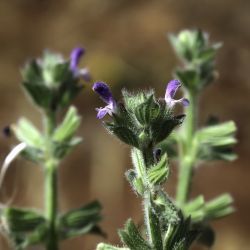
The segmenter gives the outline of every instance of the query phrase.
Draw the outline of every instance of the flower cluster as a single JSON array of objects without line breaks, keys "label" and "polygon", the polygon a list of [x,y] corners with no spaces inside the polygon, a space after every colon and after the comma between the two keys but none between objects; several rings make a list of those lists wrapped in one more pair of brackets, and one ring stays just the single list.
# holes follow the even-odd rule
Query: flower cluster
[{"label": "flower cluster", "polygon": [[[102,119],[106,114],[108,114],[112,117],[112,113],[116,113],[117,111],[117,103],[112,94],[107,84],[103,82],[96,82],[93,86],[93,90],[97,93],[98,93],[100,97],[107,105],[103,108],[97,108],[97,117],[98,119]],[[175,100],[174,97],[177,91],[181,86],[181,82],[175,79],[170,81],[167,85],[165,95],[165,101],[167,105],[169,108],[173,108],[175,104],[180,103],[184,106],[188,106],[189,102],[186,98],[182,98],[178,100]]]},{"label": "flower cluster", "polygon": [[124,142],[138,148],[144,148],[150,145],[153,146],[165,139],[172,131],[176,126],[182,123],[184,115],[174,116],[172,111],[174,106],[179,103],[186,107],[189,103],[187,99],[183,98],[175,101],[174,97],[181,84],[178,80],[171,80],[166,87],[165,100],[161,98],[157,100],[152,90],[147,92],[141,92],[136,94],[132,94],[123,89],[123,103],[118,103],[113,96],[107,84],[103,82],[97,82],[93,85],[93,89],[107,105],[105,107],[97,108],[97,118],[102,119],[107,114],[112,117],[112,121],[104,123],[108,130]]},{"label": "flower cluster", "polygon": [[73,49],[70,56],[70,60],[65,60],[60,54],[52,53],[46,50],[43,57],[36,60],[32,60],[28,63],[26,65],[22,71],[23,79],[23,85],[25,89],[31,97],[34,102],[40,107],[46,110],[55,110],[60,107],[64,107],[68,105],[79,92],[82,87],[80,80],[90,81],[91,77],[87,68],[80,68],[78,67],[80,60],[84,53],[84,49],[80,47]]}]

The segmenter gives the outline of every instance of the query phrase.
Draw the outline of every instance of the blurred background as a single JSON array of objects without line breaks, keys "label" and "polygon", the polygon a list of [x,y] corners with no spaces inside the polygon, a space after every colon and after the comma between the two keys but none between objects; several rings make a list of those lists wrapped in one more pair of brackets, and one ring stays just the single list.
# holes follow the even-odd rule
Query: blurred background
[{"label": "blurred background", "polygon": [[[235,199],[236,213],[213,224],[217,234],[214,250],[250,250],[250,212],[250,167],[249,163],[250,133],[250,79],[249,75],[250,53],[250,0],[205,0],[201,1],[189,0],[82,0],[56,0],[0,0],[0,129],[16,121],[22,115],[27,117],[40,127],[40,115],[25,98],[20,85],[20,69],[28,58],[40,56],[45,48],[63,53],[67,58],[73,46],[85,46],[87,52],[80,65],[88,66],[93,76],[93,80],[103,80],[110,84],[115,95],[119,97],[121,88],[136,89],[155,87],[158,96],[164,96],[166,83],[171,79],[171,75],[177,61],[166,37],[167,32],[177,32],[185,28],[200,28],[210,33],[212,41],[221,41],[225,44],[218,54],[217,66],[221,76],[217,81],[206,89],[200,101],[200,125],[212,114],[219,116],[222,121],[235,120],[239,130],[237,136],[239,142],[236,149],[240,159],[232,163],[216,162],[197,171],[193,185],[193,195],[204,193],[206,198],[212,198],[226,191],[231,193]],[[117,245],[119,241],[116,230],[122,227],[128,217],[132,217],[136,223],[142,222],[141,204],[130,188],[124,176],[125,170],[131,167],[129,149],[106,133],[101,124],[96,118],[95,108],[103,105],[91,88],[92,84],[86,84],[84,90],[75,101],[84,119],[79,134],[84,137],[84,141],[64,162],[60,169],[60,210],[64,211],[77,207],[94,199],[99,199],[103,205],[104,220],[101,224],[108,234],[107,241]],[[7,174],[1,194],[1,202],[28,207],[43,208],[43,174],[41,169],[19,158],[12,166]],[[66,241],[61,244],[61,250],[94,250],[97,243],[104,240],[100,237],[91,235]],[[0,136],[0,154],[1,162],[14,144],[15,140]],[[166,187],[167,191],[173,195],[175,191],[176,171],[173,167],[171,180]],[[9,250],[7,242],[2,236],[0,243],[0,250]],[[37,246],[30,249],[42,249]]]}]

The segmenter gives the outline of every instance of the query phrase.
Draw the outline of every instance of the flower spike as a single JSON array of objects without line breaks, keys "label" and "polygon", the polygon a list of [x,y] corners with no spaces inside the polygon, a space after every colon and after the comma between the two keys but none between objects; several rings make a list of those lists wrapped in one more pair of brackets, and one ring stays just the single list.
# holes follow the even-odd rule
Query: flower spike
[{"label": "flower spike", "polygon": [[181,84],[179,80],[174,79],[169,82],[167,86],[165,96],[165,100],[167,104],[170,108],[175,107],[173,106],[177,103],[181,103],[184,106],[188,106],[189,104],[189,103],[188,99],[184,98],[183,98],[176,100],[175,101],[174,97],[177,91],[181,86]]},{"label": "flower spike", "polygon": [[115,113],[117,106],[117,104],[107,84],[103,82],[96,82],[93,86],[93,90],[97,93],[98,93],[100,97],[107,105],[103,108],[96,108],[97,112],[97,117],[98,119],[102,119],[106,114],[110,114],[108,115],[112,116],[112,113]]},{"label": "flower spike", "polygon": [[76,77],[81,77],[86,81],[90,81],[91,79],[89,72],[90,71],[86,68],[79,69],[78,66],[79,63],[81,58],[84,54],[85,53],[85,49],[80,47],[76,47],[78,48],[73,49],[70,56],[70,68],[73,73]]}]

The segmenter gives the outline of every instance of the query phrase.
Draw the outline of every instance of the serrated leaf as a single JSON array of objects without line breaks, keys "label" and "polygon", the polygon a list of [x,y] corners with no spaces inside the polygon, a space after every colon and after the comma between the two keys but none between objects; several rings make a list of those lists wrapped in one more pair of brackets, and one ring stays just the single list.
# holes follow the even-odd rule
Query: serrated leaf
[{"label": "serrated leaf", "polygon": [[154,120],[156,121],[151,124],[152,136],[153,141],[154,139],[155,144],[157,144],[161,142],[169,136],[174,129],[176,127],[182,123],[185,116],[175,116],[177,117],[165,116],[167,117],[163,120],[159,119],[160,120]]},{"label": "serrated leaf", "polygon": [[125,227],[125,229],[123,230],[119,230],[119,235],[123,243],[131,249],[136,250],[142,250],[140,249],[148,250],[152,250],[151,248],[143,238],[131,219],[130,219],[126,222]]},{"label": "serrated leaf", "polygon": [[164,182],[168,177],[169,173],[169,169],[167,163],[167,154],[164,154],[161,158],[161,159],[157,164],[150,168],[149,169],[147,173],[148,179],[152,186],[157,185],[158,185]]},{"label": "serrated leaf", "polygon": [[134,114],[137,107],[148,100],[151,97],[149,96],[154,96],[154,90],[152,89],[147,92],[131,93],[130,93],[124,89],[123,88],[122,93],[123,97],[125,106],[127,110],[133,114]]},{"label": "serrated leaf", "polygon": [[148,97],[147,97],[146,101],[139,105],[135,108],[134,113],[137,119],[141,125],[146,126],[144,125],[149,125],[152,121],[156,119],[160,111],[160,109],[159,105],[155,102],[154,97],[154,95],[153,94]]},{"label": "serrated leaf", "polygon": [[105,126],[108,131],[112,134],[113,134],[119,138],[120,140],[129,145],[131,145],[135,147],[139,147],[139,145],[136,134],[133,131],[126,127],[118,126],[109,123],[105,123]]}]

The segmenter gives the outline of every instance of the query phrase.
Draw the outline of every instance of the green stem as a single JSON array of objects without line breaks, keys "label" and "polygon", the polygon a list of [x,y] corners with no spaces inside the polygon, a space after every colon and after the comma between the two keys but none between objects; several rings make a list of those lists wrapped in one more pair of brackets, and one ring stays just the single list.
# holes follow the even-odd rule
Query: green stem
[{"label": "green stem", "polygon": [[46,248],[48,250],[56,250],[58,249],[57,236],[56,227],[57,207],[57,173],[56,166],[57,168],[57,163],[52,160],[53,161],[48,161],[46,165],[45,186],[46,211],[46,215],[48,222],[48,226],[49,228],[47,241]]},{"label": "green stem", "polygon": [[176,202],[181,206],[185,204],[188,200],[191,187],[192,178],[193,174],[193,169],[195,162],[195,156],[193,146],[194,146],[192,142],[196,130],[197,124],[197,94],[193,92],[188,92],[188,98],[190,103],[187,109],[187,115],[182,128],[183,141],[179,142],[180,155],[179,158],[179,173],[177,187]]},{"label": "green stem", "polygon": [[182,206],[185,204],[188,199],[190,191],[192,181],[193,169],[193,163],[188,161],[183,160],[180,164],[179,174],[177,188],[176,200],[179,205]]},{"label": "green stem", "polygon": [[57,210],[57,170],[58,160],[54,159],[53,150],[53,144],[51,137],[55,128],[55,114],[51,112],[46,114],[45,127],[46,131],[46,147],[47,151],[45,165],[45,201],[46,215],[48,222],[48,235],[46,245],[46,250],[58,250],[58,243],[56,226]]},{"label": "green stem", "polygon": [[161,229],[159,219],[153,210],[152,206],[150,203],[150,197],[151,195],[149,190],[145,195],[143,203],[144,206],[145,222],[147,230],[147,234],[149,239],[149,241],[154,248],[154,249],[158,250],[162,250],[163,249],[163,245],[161,233]]},{"label": "green stem", "polygon": [[[145,182],[144,181],[145,188],[144,186],[145,192],[143,196],[143,203],[144,217],[147,233],[149,240],[149,241],[154,248],[155,249],[159,250],[163,249],[163,246],[161,232],[159,219],[153,211],[152,204],[150,204],[151,202],[151,197],[155,194],[156,190],[152,190],[153,187],[149,188]],[[151,143],[149,146],[143,149],[142,148],[141,154],[143,158],[145,164],[141,164],[145,169],[140,171],[144,174],[143,179],[147,179],[147,175],[147,171],[154,163],[153,147]]]},{"label": "green stem", "polygon": [[190,92],[192,91],[188,92],[187,93],[187,97],[189,101],[189,105],[187,108],[187,112],[185,120],[183,126],[183,132],[185,133],[186,137],[186,146],[188,147],[192,140],[197,126],[197,94],[194,92]]}]

